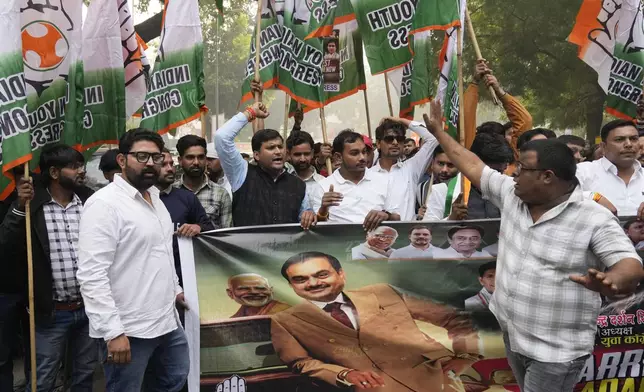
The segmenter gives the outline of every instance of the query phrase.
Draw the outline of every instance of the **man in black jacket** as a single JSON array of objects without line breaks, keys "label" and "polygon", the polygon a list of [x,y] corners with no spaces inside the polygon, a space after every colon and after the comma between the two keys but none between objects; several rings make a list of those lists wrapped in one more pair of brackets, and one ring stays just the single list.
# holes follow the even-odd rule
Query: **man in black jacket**
[{"label": "man in black jacket", "polygon": [[[44,391],[52,390],[67,343],[74,358],[71,385],[72,390],[91,390],[93,373],[97,360],[97,347],[95,341],[89,337],[89,324],[83,306],[79,283],[76,278],[79,225],[82,205],[93,192],[84,186],[85,172],[85,162],[82,154],[68,146],[59,144],[43,148],[40,158],[41,179],[34,181],[34,197],[31,201],[32,245],[34,272],[34,288],[36,333],[37,389]],[[18,198],[5,217],[2,225],[6,241],[15,246],[16,252],[13,261],[19,265],[26,265],[25,215],[23,198]],[[27,391],[31,392],[29,382]]]}]

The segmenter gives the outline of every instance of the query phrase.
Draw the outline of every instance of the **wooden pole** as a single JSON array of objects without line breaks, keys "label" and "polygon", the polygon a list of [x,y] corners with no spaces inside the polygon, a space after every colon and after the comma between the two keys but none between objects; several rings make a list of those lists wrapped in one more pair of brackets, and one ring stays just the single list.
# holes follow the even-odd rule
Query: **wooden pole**
[{"label": "wooden pole", "polygon": [[200,114],[201,128],[201,137],[205,139],[206,139],[207,133],[207,120],[206,116],[207,112],[203,111],[202,110]]},{"label": "wooden pole", "polygon": [[427,193],[423,202],[423,206],[427,206],[427,203],[430,196],[433,190],[433,185],[435,176],[433,170],[430,179],[429,187]]},{"label": "wooden pole", "polygon": [[386,88],[386,92],[390,116],[394,117],[393,116],[393,109],[391,95],[390,89],[389,80],[387,72],[385,72],[384,75],[385,82]]},{"label": "wooden pole", "polygon": [[[462,27],[457,27],[457,58],[458,80],[459,108],[459,137],[461,145],[465,146],[465,128],[464,107],[463,103],[464,93],[463,68],[463,31]],[[464,176],[462,176],[461,187],[461,192],[463,195],[463,203],[467,206],[469,195],[469,191],[470,187],[469,180]]]},{"label": "wooden pole", "polygon": [[367,124],[368,134],[369,138],[373,140],[371,125],[370,114],[368,98],[368,96],[366,88],[363,91],[364,98],[365,104],[365,108],[367,119]]},{"label": "wooden pole", "polygon": [[[319,110],[321,123],[322,125],[322,130],[323,142],[328,145],[328,139],[325,116],[324,107],[321,107]],[[328,156],[326,160],[327,171],[329,176],[333,173],[333,168],[331,160]]]},{"label": "wooden pole", "polygon": [[284,120],[284,133],[283,137],[285,140],[288,136],[288,128],[289,110],[290,106],[291,98],[288,94],[285,93],[285,99]]},{"label": "wooden pole", "polygon": [[[31,226],[30,202],[28,200],[25,206],[26,245],[27,249],[28,283],[28,296],[29,316],[30,350],[30,358],[31,390],[33,391],[37,391],[37,370],[36,351],[35,328],[35,316],[34,293],[34,281]],[[29,168],[29,162],[24,163],[24,179],[28,181],[30,180]]]},{"label": "wooden pole", "polygon": [[[256,28],[255,44],[255,48],[256,52],[255,56],[254,75],[254,81],[261,82],[260,73],[260,66],[261,44],[261,22],[262,0],[257,0],[256,23],[255,30]],[[257,119],[253,123],[253,133],[257,132],[259,128],[259,123]],[[259,93],[255,92],[254,96],[255,102],[261,102],[261,97]]]},{"label": "wooden pole", "polygon": [[[469,12],[469,11],[466,7],[465,14],[465,18],[470,38],[472,42],[472,45],[474,49],[477,60],[482,60],[483,58],[477,39],[473,26]],[[489,90],[492,100],[495,105],[499,105],[500,103],[499,99],[496,94],[493,87],[489,86]]]}]

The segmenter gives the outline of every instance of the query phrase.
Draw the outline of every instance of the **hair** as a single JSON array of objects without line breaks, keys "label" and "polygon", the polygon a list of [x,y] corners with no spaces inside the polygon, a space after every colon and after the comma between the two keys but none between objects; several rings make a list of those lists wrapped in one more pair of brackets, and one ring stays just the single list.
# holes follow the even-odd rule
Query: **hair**
[{"label": "hair", "polygon": [[479,134],[485,133],[490,134],[495,134],[503,136],[505,135],[506,128],[503,124],[496,122],[491,121],[489,122],[485,122],[480,125],[476,128],[476,133]]},{"label": "hair", "polygon": [[555,139],[557,138],[556,134],[552,131],[548,129],[542,128],[537,128],[527,131],[519,136],[517,140],[517,149],[521,149],[522,146],[530,141],[534,137],[538,135],[542,135],[549,139]]},{"label": "hair", "polygon": [[277,131],[273,129],[263,129],[256,132],[253,136],[251,142],[252,151],[257,152],[261,150],[262,145],[266,142],[277,139],[283,140],[281,134]]},{"label": "hair", "polygon": [[503,136],[497,134],[483,133],[478,133],[475,137],[470,148],[470,150],[480,158],[485,164],[502,163],[510,163],[514,161],[514,154],[510,146]]},{"label": "hair", "polygon": [[288,138],[286,140],[286,146],[288,150],[292,150],[296,146],[303,144],[309,144],[314,151],[315,145],[314,140],[310,134],[306,132],[302,131],[292,131]]},{"label": "hair", "polygon": [[487,272],[489,270],[496,269],[496,261],[491,261],[480,266],[478,270],[480,278],[481,277],[483,277],[486,271]]},{"label": "hair", "polygon": [[534,151],[537,155],[537,169],[542,170],[548,170],[553,171],[558,178],[565,181],[576,181],[576,170],[577,164],[572,151],[566,144],[556,139],[549,139],[545,140],[537,140],[531,141],[522,146],[520,152]]},{"label": "hair", "polygon": [[430,227],[422,225],[415,225],[411,227],[409,231],[409,235],[410,235],[416,230],[428,230],[431,234],[432,232],[432,231]]},{"label": "hair", "polygon": [[413,142],[414,144],[415,145],[416,145],[416,141],[412,138],[407,138],[404,143]]},{"label": "hair", "polygon": [[344,145],[348,143],[353,143],[359,140],[364,142],[362,135],[356,132],[351,129],[345,129],[336,136],[333,141],[333,153],[338,153],[342,154],[344,150]]},{"label": "hair", "polygon": [[99,165],[99,170],[103,172],[120,171],[121,169],[118,163],[116,158],[119,153],[119,149],[110,149],[104,153],[101,157]]},{"label": "hair", "polygon": [[161,152],[164,153],[172,154],[171,153],[171,152],[168,148],[164,147]]},{"label": "hair", "polygon": [[320,153],[323,143],[319,142],[318,142],[313,145],[314,154],[316,154],[316,155]]},{"label": "hair", "polygon": [[293,265],[302,263],[314,258],[323,258],[327,259],[336,272],[340,272],[343,269],[338,259],[331,255],[325,253],[314,251],[309,251],[307,252],[303,252],[295,255],[286,260],[281,269],[281,274],[288,282],[289,280],[287,273],[288,268]]},{"label": "hair", "polygon": [[630,229],[631,226],[635,223],[639,221],[639,219],[633,218],[634,219],[630,219],[624,223],[623,227],[626,231]]},{"label": "hair", "polygon": [[584,148],[586,147],[586,143],[585,139],[575,135],[562,135],[558,137],[558,140],[566,144],[572,144]]},{"label": "hair", "polygon": [[150,130],[142,128],[137,128],[131,130],[127,132],[122,135],[119,141],[119,153],[124,154],[130,153],[133,146],[136,142],[141,141],[148,141],[152,142],[156,144],[160,151],[164,148],[164,141],[160,135]]},{"label": "hair", "polygon": [[176,146],[177,151],[182,158],[185,153],[189,148],[194,147],[204,147],[204,152],[207,151],[207,144],[205,139],[201,137],[194,135],[185,135],[178,140]]},{"label": "hair", "polygon": [[397,122],[392,121],[387,119],[378,126],[375,131],[376,141],[381,141],[384,137],[386,132],[391,130],[400,135],[405,135],[407,128],[403,125]]},{"label": "hair", "polygon": [[601,128],[600,135],[602,141],[605,142],[607,139],[611,131],[621,127],[625,127],[629,126],[637,129],[635,123],[631,120],[620,119],[616,119],[607,123]]},{"label": "hair", "polygon": [[437,159],[435,158],[440,154],[441,154],[445,153],[442,147],[443,146],[438,145],[435,149],[433,153],[433,159]]},{"label": "hair", "polygon": [[42,179],[47,185],[52,179],[49,173],[49,169],[53,167],[58,169],[62,169],[79,163],[85,163],[85,159],[81,153],[71,147],[64,144],[56,144],[50,145],[44,147],[40,155],[39,166],[41,173]]},{"label": "hair", "polygon": [[250,155],[246,153],[242,153],[244,152],[240,153],[240,155],[243,156],[241,157],[245,159],[250,158]]}]

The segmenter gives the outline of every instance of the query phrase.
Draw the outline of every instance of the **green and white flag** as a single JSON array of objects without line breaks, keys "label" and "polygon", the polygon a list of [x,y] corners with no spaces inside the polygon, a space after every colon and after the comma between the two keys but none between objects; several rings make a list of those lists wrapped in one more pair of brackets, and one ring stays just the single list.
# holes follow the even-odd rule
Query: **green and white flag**
[{"label": "green and white flag", "polygon": [[21,36],[20,7],[22,0],[4,0],[0,5],[0,54],[0,193],[0,200],[4,200],[13,190],[15,185],[12,181],[12,176],[5,176],[5,172],[9,172],[13,168],[31,159],[31,152],[29,119],[27,105],[26,87],[24,78],[23,67]]},{"label": "green and white flag", "polygon": [[124,62],[121,41],[121,33],[119,11],[119,3],[124,0],[94,0],[89,5],[83,29],[83,52],[85,93],[84,97],[83,136],[80,150],[84,151],[108,143],[116,144],[125,130],[126,115],[125,80]]},{"label": "green and white flag", "polygon": [[120,3],[118,5],[122,52],[123,66],[125,70],[125,76],[126,118],[128,118],[137,112],[143,106],[147,92],[147,81],[149,74],[150,65],[145,53],[144,43],[140,39],[136,33],[134,26],[132,14],[128,4],[128,0],[116,0]]},{"label": "green and white flag", "polygon": [[161,43],[145,101],[141,111],[141,127],[153,130],[161,134],[165,133],[191,121],[199,118],[201,110],[206,110],[204,105],[205,99],[203,65],[203,42],[199,12],[198,0],[166,0],[164,10],[164,23],[161,36]]}]

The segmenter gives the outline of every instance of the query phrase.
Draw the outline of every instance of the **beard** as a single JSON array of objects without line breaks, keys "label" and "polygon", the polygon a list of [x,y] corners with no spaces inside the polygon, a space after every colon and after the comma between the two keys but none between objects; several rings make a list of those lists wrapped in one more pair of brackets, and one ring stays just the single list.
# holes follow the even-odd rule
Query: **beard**
[{"label": "beard", "polygon": [[125,172],[127,179],[133,187],[140,191],[146,190],[152,186],[157,182],[159,176],[159,172],[152,167],[145,167],[139,172],[132,168],[126,165]]},{"label": "beard", "polygon": [[255,299],[247,298],[239,298],[239,300],[243,305],[251,307],[262,307],[266,305],[270,302],[272,301],[272,296],[268,295],[270,296],[264,296],[266,297],[260,299],[259,297]]},{"label": "beard", "polygon": [[184,174],[192,178],[199,178],[203,177],[205,172],[205,168],[199,167],[189,167],[188,169],[184,169]]},{"label": "beard", "polygon": [[84,181],[64,176],[60,176],[59,181],[60,186],[65,189],[71,191],[78,189],[79,187],[83,185]]}]

